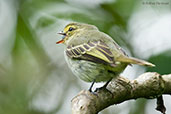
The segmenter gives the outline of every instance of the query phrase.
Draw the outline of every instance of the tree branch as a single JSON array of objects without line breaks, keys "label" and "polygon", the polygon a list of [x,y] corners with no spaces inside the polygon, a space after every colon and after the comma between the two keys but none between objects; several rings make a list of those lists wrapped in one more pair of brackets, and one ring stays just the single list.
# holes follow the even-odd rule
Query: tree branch
[{"label": "tree branch", "polygon": [[96,114],[107,107],[111,106],[111,105],[120,103],[131,99],[144,98],[150,99],[154,98],[159,97],[163,94],[171,94],[171,74],[167,75],[161,75],[157,73],[152,72],[148,72],[141,75],[137,78],[131,81],[128,79],[124,77],[120,76],[114,79],[109,83],[107,87],[102,89],[98,89],[95,93],[90,93],[89,91],[85,90],[81,91],[77,96],[72,99],[72,114]]}]

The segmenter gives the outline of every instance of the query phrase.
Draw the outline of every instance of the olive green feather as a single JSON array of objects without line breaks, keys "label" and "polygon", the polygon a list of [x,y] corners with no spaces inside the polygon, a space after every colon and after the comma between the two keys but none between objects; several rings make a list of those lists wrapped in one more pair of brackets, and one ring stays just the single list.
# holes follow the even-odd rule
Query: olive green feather
[{"label": "olive green feather", "polygon": [[75,46],[68,46],[66,50],[66,53],[68,57],[75,59],[81,59],[91,61],[97,63],[110,64],[108,65],[115,66],[114,56],[113,55],[108,46],[104,43],[100,41],[93,41],[95,42],[90,42]]}]

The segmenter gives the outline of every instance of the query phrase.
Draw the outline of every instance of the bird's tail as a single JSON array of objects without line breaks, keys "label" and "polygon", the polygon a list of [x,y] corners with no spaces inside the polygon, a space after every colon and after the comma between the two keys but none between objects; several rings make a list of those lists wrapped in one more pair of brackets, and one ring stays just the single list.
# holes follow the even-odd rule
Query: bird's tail
[{"label": "bird's tail", "polygon": [[136,64],[140,65],[145,66],[155,67],[155,65],[149,62],[135,58],[131,57],[123,56],[121,56],[117,58],[118,61],[130,64]]}]

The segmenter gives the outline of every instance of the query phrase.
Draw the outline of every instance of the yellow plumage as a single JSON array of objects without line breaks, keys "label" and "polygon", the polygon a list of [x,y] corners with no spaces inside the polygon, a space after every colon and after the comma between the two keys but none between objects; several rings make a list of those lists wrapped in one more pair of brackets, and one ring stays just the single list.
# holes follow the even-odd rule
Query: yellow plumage
[{"label": "yellow plumage", "polygon": [[65,37],[60,41],[56,43],[64,43],[67,47],[65,51],[65,56],[68,64],[74,74],[83,80],[89,82],[94,82],[107,81],[118,75],[120,73],[125,69],[127,65],[131,64],[135,64],[154,67],[155,65],[146,61],[131,57],[128,57],[126,53],[123,50],[111,37],[104,33],[99,31],[98,28],[92,25],[79,23],[69,23],[65,28],[62,34]]}]

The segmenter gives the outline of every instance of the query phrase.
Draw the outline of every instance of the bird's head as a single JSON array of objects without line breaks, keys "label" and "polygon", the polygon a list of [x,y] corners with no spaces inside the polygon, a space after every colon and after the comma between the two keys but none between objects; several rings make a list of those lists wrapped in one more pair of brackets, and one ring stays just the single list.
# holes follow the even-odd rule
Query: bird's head
[{"label": "bird's head", "polygon": [[60,44],[61,43],[66,44],[66,42],[72,39],[73,38],[75,38],[71,36],[74,36],[75,34],[75,36],[87,30],[93,30],[93,29],[97,30],[97,27],[96,27],[92,25],[80,23],[71,23],[67,25],[66,25],[63,31],[57,34],[63,35],[62,39],[60,41],[56,42],[56,44]]}]

